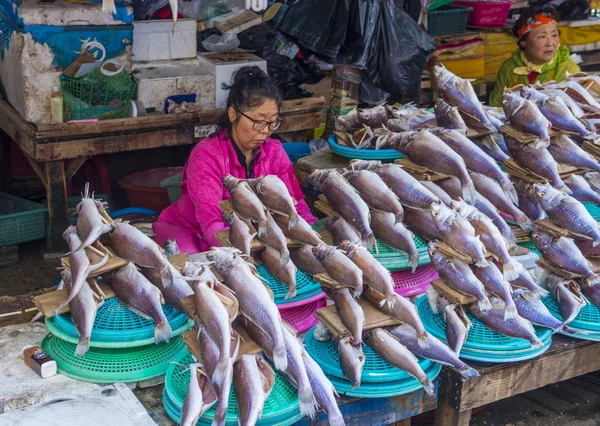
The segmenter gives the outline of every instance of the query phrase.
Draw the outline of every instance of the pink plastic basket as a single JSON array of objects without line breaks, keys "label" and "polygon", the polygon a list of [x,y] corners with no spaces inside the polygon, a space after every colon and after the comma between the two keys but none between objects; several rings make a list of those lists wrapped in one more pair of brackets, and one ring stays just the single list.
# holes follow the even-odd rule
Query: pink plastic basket
[{"label": "pink plastic basket", "polygon": [[395,290],[397,294],[406,297],[411,297],[425,293],[433,280],[439,279],[439,277],[433,266],[431,264],[419,268],[413,273],[409,270],[399,271],[391,273],[395,286]]},{"label": "pink plastic basket", "polygon": [[320,299],[304,305],[292,308],[280,310],[282,320],[293,326],[299,334],[313,327],[318,321],[318,320],[315,314],[318,309],[325,307],[327,303],[325,298]]},{"label": "pink plastic basket", "polygon": [[462,6],[471,7],[472,11],[468,14],[467,24],[474,26],[489,26],[500,27],[505,25],[511,6],[515,3],[510,1],[471,1],[457,0],[451,4]]}]

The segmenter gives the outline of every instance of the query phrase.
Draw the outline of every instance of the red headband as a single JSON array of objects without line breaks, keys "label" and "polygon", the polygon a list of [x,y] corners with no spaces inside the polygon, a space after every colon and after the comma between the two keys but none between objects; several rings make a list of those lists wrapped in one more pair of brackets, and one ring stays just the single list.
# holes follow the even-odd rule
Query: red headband
[{"label": "red headband", "polygon": [[526,24],[525,24],[518,30],[518,34],[519,38],[523,37],[526,34],[533,30],[533,29],[546,24],[552,23],[557,21],[550,15],[542,14],[538,14],[528,19]]}]

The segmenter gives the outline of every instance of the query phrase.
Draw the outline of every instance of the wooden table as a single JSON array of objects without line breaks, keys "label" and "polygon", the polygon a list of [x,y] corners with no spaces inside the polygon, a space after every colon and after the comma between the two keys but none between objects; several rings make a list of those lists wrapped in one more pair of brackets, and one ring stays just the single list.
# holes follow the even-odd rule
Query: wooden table
[{"label": "wooden table", "polygon": [[[215,125],[216,120],[223,111],[219,109],[182,114],[156,115],[101,121],[94,123],[48,124],[35,125],[26,121],[5,100],[0,100],[0,126],[18,145],[45,186],[47,193],[51,233],[53,245],[56,249],[66,247],[61,234],[68,225],[66,184],[83,164],[89,156],[172,146],[195,144],[199,139],[195,132],[205,126]],[[325,102],[323,96],[293,100],[284,102],[281,113],[284,122],[277,133],[282,133],[312,129],[318,127],[322,121]]]},{"label": "wooden table", "polygon": [[487,404],[548,385],[600,370],[600,343],[574,339],[559,335],[554,335],[552,345],[546,353],[532,360],[517,363],[497,364],[468,363],[479,371],[481,376],[467,380],[454,371],[444,367],[439,377],[439,395],[435,426],[464,426],[469,424],[472,409]]}]

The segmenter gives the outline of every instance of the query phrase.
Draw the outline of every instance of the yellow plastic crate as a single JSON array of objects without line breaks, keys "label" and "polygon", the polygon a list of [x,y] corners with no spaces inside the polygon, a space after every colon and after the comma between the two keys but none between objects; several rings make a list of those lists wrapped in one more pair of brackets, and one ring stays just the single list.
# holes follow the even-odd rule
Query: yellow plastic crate
[{"label": "yellow plastic crate", "polygon": [[485,58],[482,56],[478,58],[444,61],[443,63],[446,68],[453,73],[462,78],[471,79],[483,79],[485,75]]},{"label": "yellow plastic crate", "polygon": [[512,53],[504,53],[506,54],[495,56],[486,56],[485,61],[485,82],[493,82],[496,80],[496,76],[503,62],[511,57]]},{"label": "yellow plastic crate", "polygon": [[600,42],[600,25],[595,25],[575,27],[563,25],[560,28],[560,33],[561,43],[567,45],[579,45]]}]

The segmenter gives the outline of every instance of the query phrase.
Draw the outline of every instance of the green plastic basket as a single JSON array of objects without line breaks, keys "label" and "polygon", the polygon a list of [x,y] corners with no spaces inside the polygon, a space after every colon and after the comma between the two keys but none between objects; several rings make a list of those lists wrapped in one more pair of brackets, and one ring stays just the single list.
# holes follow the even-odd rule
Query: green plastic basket
[{"label": "green plastic basket", "polygon": [[[567,325],[580,330],[596,332],[600,332],[600,309],[592,303],[584,296],[585,300],[588,302],[580,311],[576,318]],[[562,321],[564,320],[561,315],[559,306],[551,295],[547,295],[542,301],[546,306],[554,317]]]},{"label": "green plastic basket", "polygon": [[179,200],[182,194],[181,190],[182,176],[182,172],[172,176],[165,179],[160,182],[160,186],[166,188],[169,198],[170,203],[172,204]]},{"label": "green plastic basket", "polygon": [[178,357],[181,352],[185,352],[185,345],[180,336],[158,345],[153,344],[146,346],[123,349],[97,348],[91,347],[84,357],[75,356],[76,345],[61,339],[49,333],[42,341],[41,348],[57,362],[58,372],[66,376],[79,380],[96,383],[135,382],[147,380],[165,374],[172,360]]},{"label": "green plastic basket", "polygon": [[47,213],[47,208],[40,204],[24,199],[0,192],[0,247],[14,245],[36,240],[43,239],[46,233]]},{"label": "green plastic basket", "polygon": [[599,208],[596,204],[589,202],[583,202],[582,204],[584,205],[586,209],[590,214],[596,221],[600,221],[600,206]]},{"label": "green plastic basket", "polygon": [[[274,386],[270,395],[265,404],[259,425],[270,425],[277,424],[290,418],[296,416],[299,412],[299,403],[296,389],[280,374],[276,373],[276,378]],[[189,364],[194,363],[193,358],[190,353],[185,352],[180,355],[168,369],[165,379],[165,386],[164,390],[165,394],[176,407],[181,410],[189,386],[190,374],[187,370]],[[234,390],[235,384],[233,382],[230,394],[228,409],[226,419],[226,425],[238,425],[236,398]],[[216,406],[214,406],[204,414],[198,424],[210,424],[215,414]]]},{"label": "green plastic basket", "polygon": [[528,249],[534,253],[541,257],[541,254],[537,249],[533,241],[526,241],[528,242],[518,243],[519,247],[520,246]]},{"label": "green plastic basket", "polygon": [[313,279],[310,275],[299,269],[297,270],[296,279],[296,283],[297,293],[295,297],[290,299],[284,299],[284,298],[288,291],[287,286],[271,275],[263,265],[260,265],[256,268],[259,274],[273,292],[276,305],[277,304],[286,304],[302,300],[308,297],[311,297],[320,292],[321,288],[320,284]]},{"label": "green plastic basket", "polygon": [[[154,321],[145,319],[131,311],[115,297],[108,299],[98,308],[91,337],[90,346],[102,348],[126,348],[149,345],[154,343]],[[76,345],[80,338],[69,312],[55,317],[46,319],[46,324],[49,330],[58,337]],[[184,314],[169,305],[163,305],[163,311],[173,331],[172,338],[193,327],[193,322]]]}]

